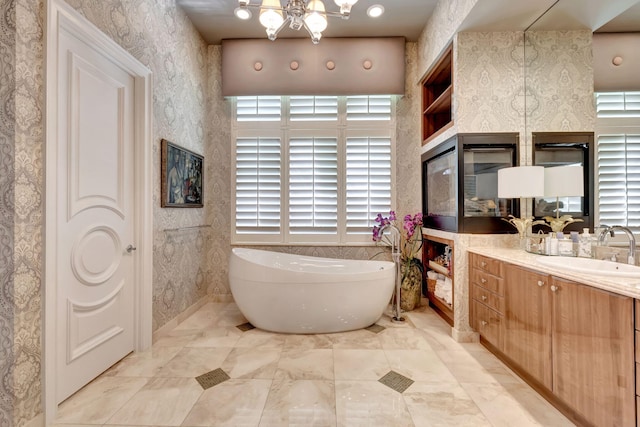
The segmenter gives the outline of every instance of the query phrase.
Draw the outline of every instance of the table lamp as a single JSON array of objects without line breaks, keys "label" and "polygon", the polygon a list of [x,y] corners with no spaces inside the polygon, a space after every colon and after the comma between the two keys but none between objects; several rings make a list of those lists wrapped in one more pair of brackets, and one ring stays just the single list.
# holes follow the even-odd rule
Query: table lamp
[{"label": "table lamp", "polygon": [[584,194],[584,182],[583,167],[579,165],[564,165],[566,166],[548,167],[544,169],[544,197],[556,197],[556,217],[546,216],[544,218],[549,224],[554,232],[562,231],[566,225],[575,222],[582,222],[582,219],[575,219],[569,214],[560,216],[560,210],[559,197],[582,197]]},{"label": "table lamp", "polygon": [[[498,170],[498,198],[529,198],[542,197],[544,194],[545,184],[545,168],[541,166],[517,166]],[[524,239],[528,230],[534,225],[544,223],[544,221],[534,221],[534,216],[528,217],[517,218],[513,215],[509,215],[509,219],[502,218],[509,222],[518,230],[521,239]]]}]

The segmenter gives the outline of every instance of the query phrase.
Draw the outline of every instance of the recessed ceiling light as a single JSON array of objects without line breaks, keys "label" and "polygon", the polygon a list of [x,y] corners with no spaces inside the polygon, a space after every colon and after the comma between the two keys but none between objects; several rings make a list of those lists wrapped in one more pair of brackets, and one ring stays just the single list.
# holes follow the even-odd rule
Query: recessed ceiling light
[{"label": "recessed ceiling light", "polygon": [[368,16],[372,18],[376,18],[382,15],[383,14],[385,9],[382,5],[377,4],[369,7],[367,11]]},{"label": "recessed ceiling light", "polygon": [[250,18],[251,18],[252,14],[250,10],[246,8],[237,7],[234,11],[235,16],[239,18],[239,19],[246,20]]}]

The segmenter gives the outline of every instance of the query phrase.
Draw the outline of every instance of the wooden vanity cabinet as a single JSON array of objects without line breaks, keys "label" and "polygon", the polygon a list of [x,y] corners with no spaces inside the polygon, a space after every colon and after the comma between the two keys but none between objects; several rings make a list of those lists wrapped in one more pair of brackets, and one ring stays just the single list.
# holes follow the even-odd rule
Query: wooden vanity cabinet
[{"label": "wooden vanity cabinet", "polygon": [[471,319],[489,349],[493,351],[552,403],[579,425],[606,426],[636,426],[636,416],[634,340],[634,299],[494,259],[500,266],[504,298],[503,312],[496,336],[501,337],[501,347],[491,341],[492,335],[483,330],[478,318],[484,314],[478,307],[498,313],[476,298],[478,266],[479,261],[488,266],[490,258],[470,253]]},{"label": "wooden vanity cabinet", "polygon": [[549,279],[547,275],[513,265],[505,264],[505,284],[507,289],[505,293],[505,336],[504,351],[513,362],[548,389],[552,390],[551,331],[552,316],[550,316],[551,296],[549,289]]},{"label": "wooden vanity cabinet", "polygon": [[469,271],[470,277],[471,304],[470,309],[470,322],[472,327],[477,330],[483,339],[498,350],[502,351],[504,339],[504,291],[502,275],[502,264],[496,260],[473,253],[469,254],[471,267]]},{"label": "wooden vanity cabinet", "polygon": [[552,341],[553,353],[553,394],[573,408],[589,422],[597,426],[635,426],[634,325],[633,298],[619,295],[553,276],[550,288],[553,295],[552,313],[553,321]]}]

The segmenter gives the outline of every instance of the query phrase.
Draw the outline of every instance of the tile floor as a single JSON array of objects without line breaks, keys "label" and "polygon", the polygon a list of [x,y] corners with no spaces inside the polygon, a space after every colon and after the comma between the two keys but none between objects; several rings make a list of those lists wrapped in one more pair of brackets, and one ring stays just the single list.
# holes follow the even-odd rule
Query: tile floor
[{"label": "tile floor", "polygon": [[[381,427],[408,426],[571,426],[570,422],[480,345],[475,343],[459,344],[449,337],[449,326],[429,308],[423,307],[405,315],[407,321],[400,325],[391,323],[387,313],[376,323],[385,328],[381,331],[365,330],[323,335],[289,335],[269,333],[258,329],[243,331],[236,327],[247,322],[233,303],[208,303],[172,331],[169,336],[159,339],[149,351],[130,355],[60,405],[56,425],[163,426],[258,426],[262,427],[303,426],[377,426]],[[402,394],[378,381],[390,372],[402,375],[398,379],[408,387]],[[195,378],[214,370],[224,380],[206,391]]]}]

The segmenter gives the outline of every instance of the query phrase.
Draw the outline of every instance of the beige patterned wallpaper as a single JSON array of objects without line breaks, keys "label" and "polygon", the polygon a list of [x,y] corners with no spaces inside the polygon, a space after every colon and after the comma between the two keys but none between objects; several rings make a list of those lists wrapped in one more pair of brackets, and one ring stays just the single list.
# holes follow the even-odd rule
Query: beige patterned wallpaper
[{"label": "beige patterned wallpaper", "polygon": [[14,373],[14,312],[13,289],[14,285],[13,268],[14,226],[14,196],[15,130],[16,124],[14,119],[16,112],[14,95],[16,87],[15,75],[16,57],[16,36],[15,32],[16,10],[7,2],[1,2],[0,7],[0,426],[13,425],[13,388],[12,381]]},{"label": "beige patterned wallpaper", "polygon": [[[43,0],[16,0],[2,3],[0,20],[1,96],[3,114],[16,114],[2,121],[0,159],[1,179],[10,181],[2,186],[2,210],[8,210],[0,226],[3,249],[0,253],[2,267],[11,269],[0,276],[0,289],[3,295],[0,305],[0,340],[2,344],[0,395],[0,425],[23,425],[42,412],[41,391],[42,349],[41,345],[43,239],[44,91],[44,33],[45,7]],[[174,0],[70,0],[68,3],[153,71],[154,81],[154,172],[156,183],[160,178],[159,140],[163,137],[197,152],[205,152],[208,125],[206,121],[207,47],[184,13],[176,7]],[[214,200],[213,185],[204,186],[208,203],[204,209],[160,209],[159,204],[159,184],[154,191],[154,229],[153,328],[158,328],[207,294],[211,277],[212,227],[207,221]]]},{"label": "beige patterned wallpaper", "polygon": [[458,132],[519,132],[524,130],[524,92],[523,43],[524,37],[522,32],[465,32],[456,34],[457,64],[454,71],[456,101],[454,114]]},{"label": "beige patterned wallpaper", "polygon": [[543,131],[593,131],[595,127],[594,85],[592,42],[592,33],[586,29],[581,31],[527,31],[526,57],[527,127],[528,132]]}]

